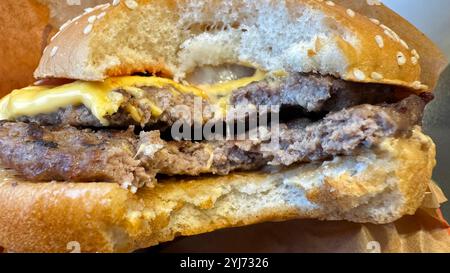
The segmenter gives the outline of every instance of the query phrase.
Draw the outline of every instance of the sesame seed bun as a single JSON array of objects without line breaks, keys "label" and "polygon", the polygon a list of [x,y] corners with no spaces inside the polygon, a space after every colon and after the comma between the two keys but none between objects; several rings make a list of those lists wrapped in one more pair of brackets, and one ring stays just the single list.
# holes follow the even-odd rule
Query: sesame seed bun
[{"label": "sesame seed bun", "polygon": [[37,2],[48,7],[50,15],[50,19],[52,26],[58,28],[62,25],[67,21],[81,14],[84,10],[101,4],[110,3],[111,0],[62,0],[27,0]]},{"label": "sesame seed bun", "polygon": [[198,66],[231,63],[250,65],[265,71],[314,72],[333,75],[348,81],[391,84],[408,87],[422,92],[428,88],[420,82],[421,71],[418,52],[412,48],[394,31],[380,22],[366,17],[329,1],[293,0],[277,3],[270,1],[195,1],[196,5],[192,5],[192,1],[129,0],[98,6],[67,23],[48,46],[35,73],[36,78],[54,77],[98,81],[109,77],[127,75],[137,72],[159,72],[180,79]]}]

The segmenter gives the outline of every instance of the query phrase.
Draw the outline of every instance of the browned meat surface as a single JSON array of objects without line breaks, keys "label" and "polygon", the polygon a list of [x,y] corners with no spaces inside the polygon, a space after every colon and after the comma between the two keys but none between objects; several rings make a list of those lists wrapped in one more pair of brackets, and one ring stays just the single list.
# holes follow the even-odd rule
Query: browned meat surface
[{"label": "browned meat surface", "polygon": [[134,159],[136,140],[133,131],[115,131],[111,130],[95,132],[90,130],[79,130],[71,126],[57,127],[43,127],[33,124],[2,122],[0,128],[0,160],[6,167],[16,169],[27,178],[37,181],[50,181],[95,182],[117,182],[125,186],[134,186],[139,187],[152,181],[152,177],[148,176],[142,167],[139,167],[140,162]]},{"label": "browned meat surface", "polygon": [[[35,116],[23,116],[16,119],[17,121],[22,122],[31,123],[35,123],[46,126],[51,125],[62,125],[62,124],[74,126],[99,127],[103,126],[98,119],[93,115],[87,107],[81,105],[79,106],[70,106],[66,108],[62,108],[55,112],[48,114],[39,114]],[[125,119],[120,122],[132,122]]]},{"label": "browned meat surface", "polygon": [[236,90],[233,94],[231,100],[231,105],[270,105],[293,106],[299,106],[303,108],[308,112],[326,112],[337,111],[349,107],[361,104],[379,104],[385,102],[396,102],[394,87],[386,85],[372,84],[364,84],[344,81],[330,76],[323,76],[315,74],[290,74],[288,77],[271,79],[253,83],[243,88]]},{"label": "browned meat surface", "polygon": [[[149,154],[142,153],[139,158],[146,167],[160,173],[171,175],[198,175],[204,173],[210,173],[224,175],[236,170],[253,170],[258,169],[268,164],[275,165],[287,166],[297,163],[326,160],[338,155],[350,155],[361,148],[370,148],[379,143],[386,137],[408,137],[413,127],[421,123],[425,102],[417,96],[412,96],[396,104],[378,106],[366,105],[358,106],[330,114],[322,120],[313,123],[307,120],[296,120],[280,126],[279,133],[275,131],[265,134],[261,134],[262,137],[256,140],[203,142],[198,143],[186,142],[165,142],[159,139],[159,132],[141,133],[140,145],[144,151],[146,146],[150,145]],[[272,141],[278,136],[279,141]]]},{"label": "browned meat surface", "polygon": [[[387,137],[396,136],[408,136],[415,125],[420,124],[425,103],[422,99],[416,96],[412,96],[398,103],[376,106],[366,104],[331,113],[320,121],[296,120],[280,126],[279,134],[268,131],[258,139],[239,141],[235,140],[202,142],[176,141],[165,141],[160,138],[159,131],[143,132],[137,137],[132,130],[125,131],[103,130],[80,130],[70,126],[54,127],[45,127],[34,124],[4,122],[0,124],[0,161],[8,167],[16,169],[28,178],[37,181],[47,181],[54,180],[88,182],[95,181],[116,182],[126,186],[140,187],[152,181],[156,174],[177,175],[198,175],[204,173],[224,175],[236,170],[257,170],[268,164],[286,166],[297,163],[326,160],[338,155],[349,155],[361,148],[371,148]],[[273,141],[278,136],[279,142]]]},{"label": "browned meat surface", "polygon": [[366,104],[342,110],[328,115],[322,120],[316,123],[309,125],[303,125],[299,127],[294,124],[289,124],[280,130],[280,144],[275,146],[271,144],[265,145],[261,148],[265,155],[272,158],[271,164],[288,166],[296,162],[315,161],[324,160],[330,158],[335,155],[351,155],[356,149],[364,147],[370,148],[378,144],[386,137],[409,137],[413,126],[421,124],[426,103],[420,98],[416,96],[411,96],[398,103],[389,105],[375,106]]},{"label": "browned meat surface", "polygon": [[[300,107],[308,112],[330,112],[361,104],[379,104],[385,102],[395,102],[399,100],[394,95],[394,87],[385,85],[367,84],[348,82],[329,76],[323,76],[312,74],[293,74],[282,78],[272,78],[251,84],[233,92],[230,101],[230,105],[234,105],[245,111],[251,105],[274,105]],[[213,118],[212,105],[207,100],[202,100],[203,112],[203,119],[192,121],[183,109],[189,109],[188,113],[193,113],[195,96],[174,90],[143,87],[145,95],[139,98],[132,96],[124,91],[121,91],[127,99],[125,103],[130,103],[142,112],[144,117],[143,124],[139,124],[132,119],[125,109],[121,108],[119,112],[107,118],[110,122],[110,126],[126,128],[131,125],[148,125],[161,124],[169,126],[179,119],[190,124],[194,122],[201,123]],[[31,117],[19,117],[17,121],[37,123],[41,125],[69,125],[77,127],[102,127],[101,123],[95,118],[85,106],[71,106],[49,114],[42,114]],[[145,100],[150,100],[164,112],[159,116],[151,116],[152,110]]]}]

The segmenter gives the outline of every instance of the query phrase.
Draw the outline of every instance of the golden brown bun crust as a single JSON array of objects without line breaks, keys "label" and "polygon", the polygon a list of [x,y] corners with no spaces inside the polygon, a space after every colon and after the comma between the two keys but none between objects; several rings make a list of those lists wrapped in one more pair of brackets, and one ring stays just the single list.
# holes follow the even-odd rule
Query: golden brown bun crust
[{"label": "golden brown bun crust", "polygon": [[23,181],[8,170],[1,170],[0,193],[0,245],[12,252],[67,252],[68,242],[78,242],[83,252],[109,252],[113,251],[126,252],[172,240],[177,236],[199,234],[223,228],[248,225],[268,221],[277,221],[300,218],[314,218],[330,220],[347,220],[355,222],[387,223],[392,222],[407,214],[413,214],[421,204],[428,185],[435,162],[435,148],[433,142],[417,129],[410,139],[387,139],[375,151],[362,151],[358,156],[344,157],[322,164],[307,164],[291,170],[270,174],[235,174],[226,177],[163,181],[155,189],[143,189],[134,195],[115,184],[99,183],[86,184],[62,183],[31,183]]},{"label": "golden brown bun crust", "polygon": [[[317,72],[323,74],[331,74],[349,81],[383,83],[405,86],[418,90],[428,89],[420,83],[420,56],[389,28],[364,16],[327,1],[303,0],[289,0],[282,4],[261,4],[268,1],[205,1],[199,0],[187,1],[137,0],[137,6],[131,8],[123,1],[117,6],[100,6],[76,19],[60,32],[45,52],[34,75],[38,78],[54,77],[88,80],[102,80],[108,77],[126,75],[139,71],[161,72],[181,78],[195,67],[203,65],[218,65],[224,63],[236,63],[249,64],[268,71],[283,70],[297,72]],[[282,36],[270,37],[271,33],[283,33]],[[293,23],[298,18],[300,23]]]},{"label": "golden brown bun crust", "polygon": [[398,33],[401,35],[411,48],[415,48],[419,52],[420,56],[419,62],[422,70],[421,81],[432,90],[436,87],[440,74],[448,65],[449,61],[444,52],[431,40],[417,28],[398,14],[382,4],[380,5],[374,5],[372,0],[372,5],[367,1],[341,0],[335,0],[335,2],[347,8],[350,8],[369,17],[380,21],[391,27]]},{"label": "golden brown bun crust", "polygon": [[82,0],[80,1],[68,0],[34,0],[48,7],[50,11],[51,23],[54,27],[58,28],[62,25],[68,20],[75,17],[81,13],[82,13],[84,9],[111,2],[110,0]]}]

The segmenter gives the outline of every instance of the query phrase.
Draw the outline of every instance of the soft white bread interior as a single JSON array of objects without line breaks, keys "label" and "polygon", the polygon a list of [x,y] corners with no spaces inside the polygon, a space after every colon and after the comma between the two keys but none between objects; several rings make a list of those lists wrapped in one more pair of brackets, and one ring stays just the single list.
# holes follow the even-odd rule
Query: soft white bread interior
[{"label": "soft white bread interior", "polygon": [[90,252],[95,251],[108,252],[112,251],[127,252],[172,240],[176,237],[199,234],[223,228],[248,225],[266,221],[277,221],[299,218],[314,218],[330,220],[347,220],[355,222],[386,223],[394,221],[405,215],[413,214],[421,204],[431,178],[432,170],[435,164],[435,147],[431,139],[421,133],[417,127],[410,139],[386,139],[376,150],[362,150],[358,156],[338,157],[328,162],[303,165],[286,171],[270,174],[262,173],[235,174],[224,177],[218,177],[163,181],[153,189],[142,189],[135,195],[115,184],[101,183],[33,183],[21,180],[10,170],[1,170],[0,191],[0,245],[11,251],[24,252],[66,252],[69,242],[79,242],[82,251]]},{"label": "soft white bread interior", "polygon": [[248,65],[267,71],[310,72],[333,75],[346,80],[361,82],[372,82],[401,85],[420,90],[427,89],[420,82],[419,54],[414,50],[392,30],[383,24],[335,4],[331,1],[305,0],[287,0],[283,1],[257,0],[190,1],[146,0],[117,1],[118,5],[101,5],[65,24],[45,51],[35,75],[38,78],[55,77],[97,81],[113,76],[121,76],[144,71],[162,73],[182,80],[187,73],[200,66],[233,63]]}]

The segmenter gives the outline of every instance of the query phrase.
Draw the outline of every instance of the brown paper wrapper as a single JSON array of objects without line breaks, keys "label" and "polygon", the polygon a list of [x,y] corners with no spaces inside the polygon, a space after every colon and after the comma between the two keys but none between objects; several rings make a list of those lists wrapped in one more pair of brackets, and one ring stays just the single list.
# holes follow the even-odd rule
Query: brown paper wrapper
[{"label": "brown paper wrapper", "polygon": [[[151,249],[150,251],[175,252],[375,252],[450,252],[450,229],[439,210],[440,205],[447,200],[437,185],[431,182],[429,189],[422,206],[414,216],[406,216],[394,223],[384,225],[358,224],[346,222],[325,222],[314,220],[302,220],[279,223],[267,223],[246,227],[222,230],[207,234],[181,239]],[[39,60],[40,54],[51,36],[63,22],[86,7],[96,4],[110,2],[109,0],[83,0],[81,6],[67,6],[66,1],[54,0],[1,0],[0,12],[3,17],[6,13],[11,17],[8,24],[0,26],[0,32],[5,36],[0,47],[0,56],[2,60],[0,71],[3,78],[0,82],[0,97],[14,88],[22,87],[32,82],[32,73]],[[397,14],[384,6],[371,6],[362,0],[335,0],[335,2],[371,18],[376,18],[395,31],[413,48],[419,52],[422,71],[421,81],[432,89],[436,86],[439,77],[448,62],[443,54],[427,37]],[[26,25],[35,26],[27,29]]]},{"label": "brown paper wrapper", "polygon": [[407,216],[392,224],[380,225],[367,224],[363,225],[341,221],[335,222],[323,222],[315,220],[301,220],[278,223],[266,223],[247,227],[223,230],[197,236],[183,238],[171,243],[162,245],[158,251],[165,252],[180,252],[247,253],[354,253],[385,253],[450,252],[450,230],[448,226],[436,210],[421,209],[413,216]]}]

